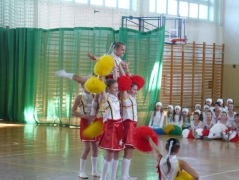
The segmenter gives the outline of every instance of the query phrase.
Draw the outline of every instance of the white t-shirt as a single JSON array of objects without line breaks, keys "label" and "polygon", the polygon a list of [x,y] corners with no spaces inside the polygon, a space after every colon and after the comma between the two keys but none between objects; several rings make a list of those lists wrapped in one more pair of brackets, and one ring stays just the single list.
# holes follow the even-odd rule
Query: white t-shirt
[{"label": "white t-shirt", "polygon": [[154,112],[151,113],[150,121],[149,122],[149,126],[151,127],[162,128],[164,120],[164,113],[159,112],[161,111],[156,111],[156,113],[154,117]]}]

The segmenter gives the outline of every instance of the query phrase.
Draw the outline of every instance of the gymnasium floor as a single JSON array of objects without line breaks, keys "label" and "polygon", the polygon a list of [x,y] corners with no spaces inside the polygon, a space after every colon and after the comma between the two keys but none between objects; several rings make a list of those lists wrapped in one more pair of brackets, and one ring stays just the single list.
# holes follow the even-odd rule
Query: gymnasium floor
[{"label": "gymnasium floor", "polygon": [[[79,129],[75,128],[31,125],[9,124],[0,120],[0,180],[55,180],[79,180],[78,175],[80,153],[81,153],[83,146],[79,139]],[[239,143],[228,143],[218,140],[210,141],[182,139],[180,135],[179,137],[181,144],[181,148],[178,157],[188,162],[200,175],[200,179],[205,180],[235,180],[239,179]],[[150,154],[144,154],[136,150],[135,151],[132,160],[130,172],[130,175],[134,177],[138,177],[138,180],[157,180],[157,176],[155,167],[156,163]],[[159,148],[165,155],[164,146],[168,136],[159,136]],[[91,168],[90,159],[89,157],[86,166],[86,173],[90,176]],[[99,156],[99,171],[104,152],[100,149]],[[119,180],[121,167],[121,163],[120,161],[117,176],[117,180]],[[96,180],[99,178],[93,178],[89,176],[89,180]]]}]

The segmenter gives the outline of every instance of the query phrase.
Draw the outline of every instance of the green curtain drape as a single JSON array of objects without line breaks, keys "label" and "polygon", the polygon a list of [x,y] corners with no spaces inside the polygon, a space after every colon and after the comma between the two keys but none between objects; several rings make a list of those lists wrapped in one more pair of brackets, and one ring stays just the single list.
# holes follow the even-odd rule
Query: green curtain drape
[{"label": "green curtain drape", "polygon": [[147,123],[148,116],[148,112],[152,110],[156,101],[159,99],[161,74],[162,70],[162,62],[164,42],[164,27],[147,32],[142,32],[125,28],[121,28],[116,31],[111,28],[88,28],[81,27],[77,28],[65,28],[46,30],[21,28],[23,29],[1,29],[0,34],[0,59],[1,57],[0,66],[1,73],[0,84],[0,95],[1,99],[0,104],[0,118],[13,121],[22,122],[33,122],[34,120],[39,123],[69,125],[79,125],[79,118],[72,117],[70,113],[74,98],[81,92],[80,85],[68,79],[56,77],[54,73],[58,70],[63,69],[81,76],[89,75],[93,72],[94,62],[87,57],[87,51],[98,56],[107,53],[111,43],[119,40],[125,43],[127,47],[126,55],[122,58],[130,62],[130,69],[132,74],[138,74],[144,77],[146,81],[145,87],[139,92],[137,96],[140,124]]},{"label": "green curtain drape", "polygon": [[40,48],[41,44],[41,39],[40,37],[41,33],[41,29],[28,29],[24,28],[5,30],[7,29],[0,28],[0,73],[1,77],[0,82],[0,117],[3,119],[8,119],[12,121],[21,122],[35,122],[33,117],[34,115],[34,108],[36,92],[36,85],[38,65],[38,52]]}]

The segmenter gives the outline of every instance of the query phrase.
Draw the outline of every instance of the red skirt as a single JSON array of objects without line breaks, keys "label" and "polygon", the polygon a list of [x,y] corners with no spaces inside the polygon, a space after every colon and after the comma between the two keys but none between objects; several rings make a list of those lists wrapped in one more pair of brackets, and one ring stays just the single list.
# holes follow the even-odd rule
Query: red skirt
[{"label": "red skirt", "polygon": [[208,136],[210,132],[210,130],[204,129],[202,132],[202,136]]},{"label": "red skirt", "polygon": [[234,138],[230,139],[230,142],[235,142],[239,141],[239,135],[237,133],[236,136]]},{"label": "red skirt", "polygon": [[135,147],[133,146],[132,137],[132,133],[135,128],[136,128],[137,124],[137,122],[129,119],[128,119],[124,121],[123,120],[124,134],[124,139],[125,145]]},{"label": "red skirt", "polygon": [[90,142],[94,142],[97,141],[97,138],[88,138],[84,137],[83,132],[87,127],[89,124],[89,120],[85,119],[86,118],[81,118],[80,125],[80,137],[81,141],[88,142],[86,141]]},{"label": "red skirt", "polygon": [[194,139],[193,132],[194,131],[190,130],[187,138],[190,139]]},{"label": "red skirt", "polygon": [[123,140],[124,140],[124,135],[122,119],[118,120],[114,120],[108,119],[104,124],[104,130],[99,143],[99,147],[102,149],[116,151],[120,151],[124,149],[125,147]]}]

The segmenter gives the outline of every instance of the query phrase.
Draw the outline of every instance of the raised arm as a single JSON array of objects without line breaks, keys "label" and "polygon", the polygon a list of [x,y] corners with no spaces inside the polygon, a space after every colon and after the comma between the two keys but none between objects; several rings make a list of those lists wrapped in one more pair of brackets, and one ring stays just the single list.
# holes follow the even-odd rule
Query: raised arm
[{"label": "raised arm", "polygon": [[91,60],[94,60],[96,61],[100,58],[98,57],[93,55],[88,52],[87,55]]},{"label": "raised arm", "polygon": [[150,145],[152,149],[153,156],[156,160],[158,163],[159,161],[162,157],[162,155],[159,150],[158,148],[151,138],[150,136],[148,140]]},{"label": "raised arm", "polygon": [[192,176],[194,180],[198,180],[199,178],[199,176],[197,172],[192,168],[191,167],[188,163],[182,160],[179,160],[179,163],[181,170],[184,170]]}]

